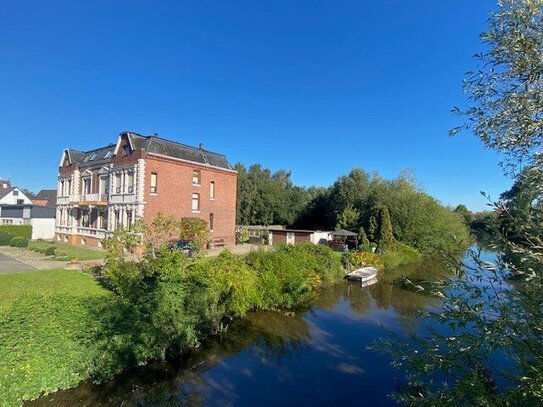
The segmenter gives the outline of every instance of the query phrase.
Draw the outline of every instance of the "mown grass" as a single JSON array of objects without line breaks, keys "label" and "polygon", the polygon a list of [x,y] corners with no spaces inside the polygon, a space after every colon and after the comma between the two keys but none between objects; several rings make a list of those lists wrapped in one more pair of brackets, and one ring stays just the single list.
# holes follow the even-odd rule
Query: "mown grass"
[{"label": "mown grass", "polygon": [[56,260],[63,261],[75,259],[80,260],[94,260],[103,259],[105,256],[105,251],[98,249],[66,244],[64,243],[53,243],[39,240],[37,241],[30,241],[29,244],[28,249],[38,251],[45,251],[48,247],[53,247],[62,251],[67,255],[53,258]]},{"label": "mown grass", "polygon": [[93,369],[92,365],[100,351],[93,341],[94,331],[96,327],[96,315],[91,304],[104,304],[114,296],[102,287],[91,277],[79,272],[63,270],[51,270],[23,273],[0,275],[0,406],[14,406],[22,404],[22,400],[35,398],[42,393],[70,387],[89,377]]}]

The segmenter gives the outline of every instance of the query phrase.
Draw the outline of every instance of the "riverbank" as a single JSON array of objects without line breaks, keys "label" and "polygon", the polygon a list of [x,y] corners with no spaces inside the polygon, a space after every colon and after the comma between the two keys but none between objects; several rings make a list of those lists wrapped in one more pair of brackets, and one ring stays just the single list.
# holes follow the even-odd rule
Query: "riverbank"
[{"label": "riverbank", "polygon": [[224,330],[232,318],[241,317],[251,310],[266,309],[291,310],[304,305],[314,297],[315,289],[341,281],[343,274],[339,257],[327,248],[309,245],[254,252],[244,256],[225,253],[217,257],[199,259],[193,262],[178,253],[166,252],[160,257],[139,262],[114,262],[98,273],[98,279],[80,272],[65,270],[40,271],[0,276],[0,405],[15,406],[46,393],[72,387],[89,378],[100,379],[110,378],[124,369],[171,355],[180,355],[212,335]]}]

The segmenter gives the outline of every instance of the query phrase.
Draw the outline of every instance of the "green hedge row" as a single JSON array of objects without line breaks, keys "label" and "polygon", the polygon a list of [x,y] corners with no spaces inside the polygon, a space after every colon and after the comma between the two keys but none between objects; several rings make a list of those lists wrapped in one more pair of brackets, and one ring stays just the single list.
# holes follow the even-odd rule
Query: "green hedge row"
[{"label": "green hedge row", "polygon": [[30,240],[32,237],[32,225],[0,225],[0,234],[9,234],[15,237],[21,237]]},{"label": "green hedge row", "polygon": [[14,236],[11,234],[5,233],[1,233],[0,231],[0,246],[5,246],[9,245],[10,242]]}]

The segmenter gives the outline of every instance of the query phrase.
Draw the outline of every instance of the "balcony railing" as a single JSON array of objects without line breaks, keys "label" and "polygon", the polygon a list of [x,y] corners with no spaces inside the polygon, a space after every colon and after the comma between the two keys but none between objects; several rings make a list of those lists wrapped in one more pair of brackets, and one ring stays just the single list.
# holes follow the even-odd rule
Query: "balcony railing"
[{"label": "balcony railing", "polygon": [[77,230],[77,234],[79,235],[93,237],[99,238],[103,239],[107,237],[108,232],[107,231],[103,229],[99,229],[88,227],[78,227]]},{"label": "balcony railing", "polygon": [[96,203],[101,202],[108,202],[108,194],[90,193],[83,193],[85,194],[75,195],[71,195],[70,197],[70,201],[73,202],[92,202]]},{"label": "balcony railing", "polygon": [[62,226],[59,225],[55,226],[55,232],[58,233],[64,233],[71,234],[72,232],[72,227],[70,226]]},{"label": "balcony railing", "polygon": [[112,203],[131,203],[135,202],[135,194],[111,194],[109,202]]},{"label": "balcony railing", "polygon": [[70,196],[61,196],[57,197],[57,204],[65,205],[70,203]]}]

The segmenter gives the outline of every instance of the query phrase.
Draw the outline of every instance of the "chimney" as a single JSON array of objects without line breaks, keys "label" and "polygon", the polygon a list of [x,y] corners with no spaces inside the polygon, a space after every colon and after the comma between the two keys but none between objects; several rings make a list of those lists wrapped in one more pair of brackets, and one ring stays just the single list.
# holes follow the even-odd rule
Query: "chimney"
[{"label": "chimney", "polygon": [[199,149],[202,150],[206,149],[205,148],[204,144],[202,143],[199,144]]}]

